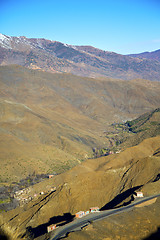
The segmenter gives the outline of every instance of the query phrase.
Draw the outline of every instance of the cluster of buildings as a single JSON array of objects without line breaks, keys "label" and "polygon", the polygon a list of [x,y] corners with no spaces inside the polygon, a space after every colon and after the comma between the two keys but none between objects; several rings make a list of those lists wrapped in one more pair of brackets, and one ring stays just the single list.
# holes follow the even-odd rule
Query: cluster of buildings
[{"label": "cluster of buildings", "polygon": [[33,199],[33,198],[30,193],[31,192],[30,188],[24,188],[26,189],[19,190],[14,193],[14,198],[19,201],[20,205],[27,203]]},{"label": "cluster of buildings", "polygon": [[26,189],[19,190],[14,193],[14,198],[19,201],[19,204],[22,205],[27,203],[32,200],[36,198],[40,195],[46,194],[51,192],[56,191],[56,187],[50,188],[46,191],[42,191],[37,194],[32,192],[30,187],[28,188],[24,188]]},{"label": "cluster of buildings", "polygon": [[76,218],[81,218],[91,213],[98,212],[99,212],[99,207],[94,207],[90,208],[88,211],[84,212],[86,211],[80,211],[76,213]]},{"label": "cluster of buildings", "polygon": [[[80,211],[76,213],[75,217],[77,218],[81,218],[91,213],[99,212],[99,207],[91,207],[88,211],[84,212],[86,211]],[[47,227],[47,231],[48,233],[58,228],[60,226],[55,225],[57,224],[53,224]]]}]

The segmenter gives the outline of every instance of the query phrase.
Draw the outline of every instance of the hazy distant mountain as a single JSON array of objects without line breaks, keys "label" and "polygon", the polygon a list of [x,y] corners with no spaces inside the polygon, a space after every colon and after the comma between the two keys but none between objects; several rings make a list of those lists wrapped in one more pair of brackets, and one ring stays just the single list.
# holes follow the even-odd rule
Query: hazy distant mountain
[{"label": "hazy distant mountain", "polygon": [[155,60],[160,61],[160,49],[152,52],[145,52],[137,54],[131,54],[127,56],[129,56],[139,58],[145,58]]},{"label": "hazy distant mountain", "polygon": [[94,77],[108,77],[124,79],[128,80],[135,78],[140,78],[157,81],[160,81],[160,62],[156,60],[152,59],[142,59],[129,56],[122,55],[112,52],[105,51],[89,46],[74,46],[65,44],[60,42],[43,39],[39,39],[22,37],[14,37],[6,36],[0,33],[0,65],[18,64],[27,67],[34,69],[40,69],[45,71],[56,72],[64,72],[71,73],[76,75]]}]

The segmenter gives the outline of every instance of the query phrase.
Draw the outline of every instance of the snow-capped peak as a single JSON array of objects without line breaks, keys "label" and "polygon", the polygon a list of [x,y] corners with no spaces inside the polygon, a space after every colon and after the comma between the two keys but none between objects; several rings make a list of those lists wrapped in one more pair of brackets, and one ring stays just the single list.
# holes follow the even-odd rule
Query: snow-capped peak
[{"label": "snow-capped peak", "polygon": [[9,48],[7,49],[11,48],[11,37],[4,35],[0,33],[0,44],[5,48]]},{"label": "snow-capped peak", "polygon": [[0,40],[4,41],[8,41],[11,37],[9,36],[3,35],[5,34],[0,33]]},{"label": "snow-capped peak", "polygon": [[2,41],[6,39],[6,36],[0,33],[0,40],[2,40]]},{"label": "snow-capped peak", "polygon": [[32,46],[32,43],[27,38],[23,36],[17,37],[12,37],[4,35],[0,33],[0,46],[4,47],[2,48],[11,49],[19,49],[21,47],[26,46],[30,46],[31,48],[35,46]]}]

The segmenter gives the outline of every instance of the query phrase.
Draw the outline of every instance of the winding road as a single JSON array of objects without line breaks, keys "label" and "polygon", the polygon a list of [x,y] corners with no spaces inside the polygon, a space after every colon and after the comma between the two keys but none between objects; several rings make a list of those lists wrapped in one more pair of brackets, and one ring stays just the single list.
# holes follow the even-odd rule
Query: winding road
[{"label": "winding road", "polygon": [[160,197],[160,194],[159,194],[148,197],[145,197],[141,199],[139,199],[128,205],[120,208],[108,210],[101,211],[99,212],[91,213],[79,219],[74,220],[74,221],[64,225],[56,229],[52,234],[50,238],[50,240],[56,240],[62,237],[65,237],[67,233],[75,231],[80,230],[85,226],[86,226],[92,222],[97,220],[101,220],[112,215],[131,210],[133,207],[137,205],[148,201],[155,198]]}]

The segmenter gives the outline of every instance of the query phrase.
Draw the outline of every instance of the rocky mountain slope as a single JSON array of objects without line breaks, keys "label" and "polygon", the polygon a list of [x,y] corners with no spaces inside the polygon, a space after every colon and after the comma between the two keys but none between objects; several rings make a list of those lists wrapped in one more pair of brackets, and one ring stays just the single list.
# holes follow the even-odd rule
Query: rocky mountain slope
[{"label": "rocky mountain slope", "polygon": [[31,174],[36,170],[38,174],[47,173],[54,171],[58,173],[64,171],[77,164],[83,160],[92,156],[92,149],[96,147],[102,148],[108,146],[109,142],[105,135],[108,125],[114,121],[123,121],[158,107],[160,103],[160,84],[157,82],[153,82],[141,80],[131,81],[108,79],[95,79],[78,77],[70,74],[53,74],[35,70],[31,70],[20,66],[15,65],[13,66],[0,66],[0,85],[1,89],[0,96],[0,105],[1,113],[0,117],[1,127],[1,163],[3,166],[1,173],[1,181],[8,181],[17,180]]},{"label": "rocky mountain slope", "polygon": [[[29,233],[34,235],[34,239],[44,239],[46,236],[46,227],[49,225],[54,223],[61,224],[69,220],[72,220],[75,213],[81,210],[86,210],[92,206],[98,206],[103,209],[113,208],[114,207],[129,202],[135,190],[142,190],[145,196],[147,196],[159,193],[159,186],[160,158],[157,152],[160,145],[160,138],[158,135],[157,137],[144,140],[142,143],[134,147],[127,149],[119,154],[115,154],[97,159],[90,159],[68,171],[51,179],[47,180],[33,186],[30,192],[30,194],[34,196],[32,201],[16,209],[0,215],[0,225],[2,230],[12,237],[11,239],[25,238],[26,228],[30,229]],[[148,225],[148,231],[140,236],[142,237],[148,235],[154,230],[152,225]],[[101,240],[101,234],[106,225],[102,223],[101,233],[98,231],[97,235]],[[156,217],[156,210],[150,215],[149,222]],[[141,221],[136,221],[137,230],[141,225]],[[51,188],[56,188],[56,191],[47,191]],[[118,217],[114,216],[115,221],[120,222]],[[128,219],[127,213],[121,217]],[[44,190],[44,195],[40,195],[38,194]],[[118,229],[114,232],[118,235]]]},{"label": "rocky mountain slope", "polygon": [[160,61],[160,49],[157,50],[152,52],[145,52],[137,54],[131,54],[127,56],[129,56],[139,58],[144,58],[154,60]]},{"label": "rocky mountain slope", "polygon": [[18,64],[30,68],[35,69],[39,69],[52,72],[64,72],[71,73],[76,75],[94,77],[108,77],[124,79],[128,80],[130,79],[137,78],[150,79],[148,80],[160,81],[160,62],[154,59],[144,59],[127,56],[122,55],[111,52],[104,51],[90,46],[74,46],[65,44],[60,42],[43,39],[38,39],[22,37],[14,37],[6,36],[0,33],[0,65]]}]

